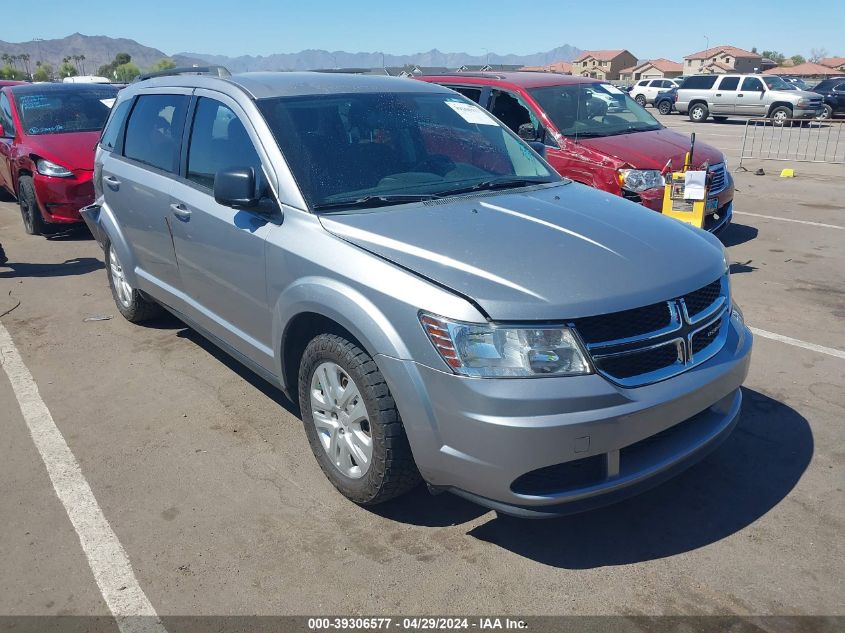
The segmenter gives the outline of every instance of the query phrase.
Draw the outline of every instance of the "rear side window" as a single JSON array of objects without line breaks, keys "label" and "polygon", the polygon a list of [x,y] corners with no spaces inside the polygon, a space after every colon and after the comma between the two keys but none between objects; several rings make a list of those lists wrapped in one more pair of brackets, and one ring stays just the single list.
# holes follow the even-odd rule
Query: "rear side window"
[{"label": "rear side window", "polygon": [[682,86],[683,89],[711,89],[714,85],[717,78],[716,76],[700,75],[702,76],[693,76],[685,79]]},{"label": "rear side window", "polygon": [[185,95],[143,95],[138,98],[128,120],[124,144],[124,156],[157,168],[175,173],[177,169],[180,144],[189,97]]},{"label": "rear side window", "polygon": [[187,179],[213,190],[215,176],[220,170],[236,168],[252,168],[257,182],[262,182],[261,161],[243,124],[231,109],[219,102],[203,97],[198,100],[191,132],[188,160]]},{"label": "rear side window", "polygon": [[120,133],[131,106],[133,100],[129,99],[119,104],[113,112],[107,123],[99,143],[102,148],[109,151],[113,151],[117,146]]},{"label": "rear side window", "polygon": [[845,92],[845,83],[840,83],[834,87],[834,90],[838,92]]},{"label": "rear side window", "polygon": [[721,82],[719,86],[719,90],[730,91],[735,91],[739,84],[739,77],[724,77]]},{"label": "rear side window", "polygon": [[4,135],[7,137],[14,137],[16,132],[13,118],[11,112],[10,101],[5,93],[0,93],[0,124],[2,124],[4,131]]},{"label": "rear side window", "polygon": [[755,77],[747,77],[743,80],[742,87],[742,91],[755,92],[764,92],[763,84],[761,80]]},{"label": "rear side window", "polygon": [[644,80],[642,81],[641,81],[636,85],[641,86],[643,86],[644,87],[648,85],[649,81],[648,80]]}]

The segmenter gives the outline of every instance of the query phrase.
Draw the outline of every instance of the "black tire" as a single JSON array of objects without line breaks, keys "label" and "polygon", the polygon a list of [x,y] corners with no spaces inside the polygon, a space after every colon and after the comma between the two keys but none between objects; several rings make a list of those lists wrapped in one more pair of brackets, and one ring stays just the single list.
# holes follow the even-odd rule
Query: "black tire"
[{"label": "black tire", "polygon": [[640,94],[635,97],[635,100],[640,106],[645,107],[647,102],[645,96],[641,94]]},{"label": "black tire", "polygon": [[658,106],[658,110],[661,115],[667,115],[671,113],[672,109],[672,103],[666,100],[662,100]]},{"label": "black tire", "polygon": [[722,123],[721,122],[727,121],[726,120],[729,118],[725,116],[713,116],[714,121]]},{"label": "black tire", "polygon": [[[299,402],[306,433],[313,452],[324,474],[341,494],[359,505],[375,505],[404,494],[417,486],[422,480],[414,461],[400,416],[388,387],[376,364],[368,354],[355,344],[340,336],[332,334],[322,334],[312,339],[305,349],[300,364],[298,384]],[[319,366],[326,362],[335,363],[350,377],[357,387],[366,407],[369,430],[373,448],[372,459],[367,471],[359,478],[352,478],[343,473],[331,460],[319,437],[314,421],[310,393],[313,376]]]},{"label": "black tire", "polygon": [[106,272],[113,299],[118,310],[127,321],[134,323],[139,323],[161,317],[164,311],[159,304],[146,298],[140,291],[134,289],[128,290],[128,297],[126,301],[121,298],[115,281],[112,267],[114,263],[120,268],[119,260],[112,261],[112,251],[110,241],[106,240],[104,247]]},{"label": "black tire", "polygon": [[706,121],[709,115],[709,110],[706,104],[702,103],[696,103],[689,108],[689,119],[693,122],[699,123]]},{"label": "black tire", "polygon": [[780,106],[775,108],[769,113],[769,117],[772,121],[772,124],[778,126],[789,125],[789,122],[785,119],[791,119],[793,114],[792,109],[786,106]]},{"label": "black tire", "polygon": [[36,197],[32,178],[28,176],[21,176],[18,185],[18,198],[23,222],[26,233],[32,235],[40,235],[44,233],[46,229],[46,225],[41,214]]}]

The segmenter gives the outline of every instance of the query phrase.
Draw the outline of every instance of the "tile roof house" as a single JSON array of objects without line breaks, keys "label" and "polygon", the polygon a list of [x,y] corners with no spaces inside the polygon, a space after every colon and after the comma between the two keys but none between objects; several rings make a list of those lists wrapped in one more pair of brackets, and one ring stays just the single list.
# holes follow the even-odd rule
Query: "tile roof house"
[{"label": "tile roof house", "polygon": [[605,80],[618,80],[620,76],[620,70],[636,65],[637,59],[631,52],[622,49],[608,50],[585,51],[573,61],[573,74]]},{"label": "tile roof house", "polygon": [[723,45],[714,47],[685,56],[684,61],[683,74],[688,75],[706,73],[720,73],[731,72],[749,73],[761,71],[762,59],[761,55],[732,46]]},{"label": "tile roof house", "polygon": [[646,61],[620,71],[620,79],[630,81],[638,81],[642,79],[668,78],[678,77],[683,74],[683,64],[663,58],[659,58]]},{"label": "tile roof house", "polygon": [[520,70],[524,71],[545,72],[549,72],[561,74],[571,75],[573,71],[573,64],[569,62],[560,61],[540,66],[523,66]]},{"label": "tile roof house", "polygon": [[818,63],[822,65],[842,71],[845,71],[845,57],[830,57],[821,59]]},{"label": "tile roof house", "polygon": [[842,75],[843,71],[838,70],[829,66],[811,62],[807,62],[789,67],[780,67],[767,70],[762,74],[771,75],[782,75],[797,76],[809,78],[823,78],[829,76],[835,76]]}]

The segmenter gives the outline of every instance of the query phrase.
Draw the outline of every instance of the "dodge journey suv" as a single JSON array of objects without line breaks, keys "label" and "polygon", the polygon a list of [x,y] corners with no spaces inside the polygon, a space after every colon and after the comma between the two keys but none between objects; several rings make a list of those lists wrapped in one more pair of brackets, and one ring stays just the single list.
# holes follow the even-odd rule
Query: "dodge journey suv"
[{"label": "dodge journey suv", "polygon": [[569,512],[616,500],[654,484],[696,461],[728,435],[736,423],[753,340],[731,295],[725,251],[715,237],[610,194],[562,179],[535,151],[476,104],[441,86],[394,78],[302,73],[256,73],[229,77],[173,76],[141,81],[121,91],[98,146],[95,177],[97,202],[81,212],[104,249],[108,279],[117,308],[132,323],[151,319],[164,307],[298,402],[310,447],[325,474],[340,492],[358,504],[374,504],[402,494],[424,480],[433,490],[448,490],[504,512],[532,516]]}]

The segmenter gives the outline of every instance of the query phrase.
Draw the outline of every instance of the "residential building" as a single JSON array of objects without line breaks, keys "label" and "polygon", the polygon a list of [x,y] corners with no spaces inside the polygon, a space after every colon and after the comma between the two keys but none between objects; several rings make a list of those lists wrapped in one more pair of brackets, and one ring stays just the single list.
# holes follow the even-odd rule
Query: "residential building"
[{"label": "residential building", "polygon": [[620,76],[620,70],[636,65],[638,58],[626,50],[620,49],[618,50],[608,50],[586,51],[573,61],[573,73],[582,76],[606,80],[618,80]]},{"label": "residential building", "polygon": [[635,65],[620,71],[620,79],[624,81],[638,81],[642,79],[654,79],[665,78],[669,79],[683,75],[683,64],[663,58],[659,58],[639,63]]},{"label": "residential building", "polygon": [[573,73],[573,63],[563,61],[559,61],[540,66],[525,66],[520,69],[524,71],[545,72],[549,72],[561,74],[572,75]]},{"label": "residential building", "polygon": [[788,67],[779,67],[768,70],[763,73],[769,75],[783,75],[801,77],[811,79],[821,79],[826,77],[842,75],[843,71],[822,64],[810,62],[808,62]]},{"label": "residential building", "polygon": [[756,53],[748,51],[732,46],[723,45],[714,47],[684,57],[683,75],[711,73],[723,73],[732,72],[747,73],[760,72],[762,65],[762,56]]},{"label": "residential building", "polygon": [[819,64],[833,68],[837,70],[845,72],[845,57],[830,57],[819,60]]}]

